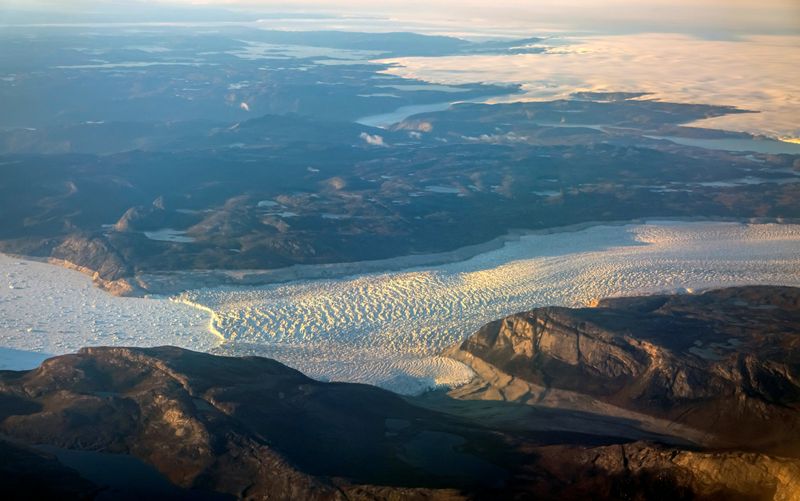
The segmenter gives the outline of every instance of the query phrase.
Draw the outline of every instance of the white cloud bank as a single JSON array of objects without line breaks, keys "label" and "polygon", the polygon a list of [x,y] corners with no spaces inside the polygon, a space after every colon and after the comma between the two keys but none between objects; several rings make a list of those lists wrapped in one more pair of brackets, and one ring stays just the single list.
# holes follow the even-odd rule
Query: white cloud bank
[{"label": "white cloud bank", "polygon": [[585,37],[567,40],[567,45],[559,46],[543,54],[496,56],[417,57],[386,60],[394,65],[388,72],[400,76],[447,84],[460,84],[481,82],[522,84],[524,96],[512,96],[509,100],[547,100],[565,97],[576,91],[644,91],[654,93],[648,97],[668,101],[728,105],[761,112],[705,120],[697,125],[728,130],[743,131],[786,139],[800,137],[800,36],[759,36],[740,41],[704,40],[684,35],[664,34],[643,34],[637,35]]}]

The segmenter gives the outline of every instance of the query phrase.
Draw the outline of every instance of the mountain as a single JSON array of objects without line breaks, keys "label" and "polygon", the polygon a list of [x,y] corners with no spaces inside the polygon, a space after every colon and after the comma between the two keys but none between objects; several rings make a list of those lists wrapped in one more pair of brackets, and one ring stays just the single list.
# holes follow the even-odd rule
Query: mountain
[{"label": "mountain", "polygon": [[[446,478],[458,485],[480,484],[482,476],[494,482],[505,475],[501,468],[456,451],[436,453],[443,461],[464,466],[464,472],[445,468],[445,475],[428,473],[415,467],[429,446],[418,438],[428,436],[446,443],[450,437],[460,437],[462,426],[433,412],[410,405],[395,394],[365,385],[319,383],[273,360],[258,358],[226,358],[167,347],[150,349],[88,348],[77,354],[50,359],[34,372],[2,374],[2,434],[27,443],[52,445],[57,448],[130,455],[153,466],[177,486],[225,493],[250,498],[336,499],[354,488],[367,492],[372,484],[396,485],[395,492],[403,492],[402,483],[437,486]],[[467,429],[467,436],[488,437],[487,431]],[[404,454],[413,456],[405,462],[398,458]]]},{"label": "mountain", "polygon": [[[655,218],[709,218],[785,222],[800,221],[800,186],[795,155],[773,155],[694,148],[656,138],[677,136],[693,139],[722,134],[711,129],[681,127],[684,122],[742,112],[729,107],[627,99],[631,94],[581,94],[578,99],[496,105],[460,104],[443,111],[415,115],[386,130],[351,123],[346,116],[312,117],[297,110],[228,117],[221,114],[214,120],[125,121],[112,119],[0,131],[0,251],[68,263],[94,277],[98,285],[120,294],[139,294],[146,275],[198,270],[272,270],[294,266],[366,261],[449,251],[486,242],[520,229],[539,230],[592,222]],[[389,80],[354,77],[347,80],[373,82],[356,95],[390,94],[412,85]],[[323,109],[338,101],[314,91],[306,98],[326,100]],[[451,88],[435,99],[467,98]],[[751,136],[737,138],[755,143]]]},{"label": "mountain", "polygon": [[[747,287],[690,295],[601,300],[595,309],[542,308],[489,324],[449,353],[473,365],[477,380],[446,395],[440,392],[409,398],[367,385],[318,382],[274,360],[256,357],[233,358],[193,352],[177,348],[85,348],[78,353],[49,359],[34,371],[0,371],[0,476],[4,499],[24,499],[41,492],[67,498],[95,499],[147,497],[186,499],[483,499],[536,497],[540,499],[793,499],[800,490],[800,461],[797,454],[797,347],[800,288]],[[674,424],[656,429],[661,421]]]},{"label": "mountain", "polygon": [[595,308],[540,308],[490,323],[450,352],[451,357],[464,361],[482,376],[468,387],[457,390],[459,397],[501,399],[534,404],[570,400],[579,408],[610,406],[698,430],[707,445],[800,457],[800,289],[776,287],[743,287],[712,291],[701,294],[604,299]]}]

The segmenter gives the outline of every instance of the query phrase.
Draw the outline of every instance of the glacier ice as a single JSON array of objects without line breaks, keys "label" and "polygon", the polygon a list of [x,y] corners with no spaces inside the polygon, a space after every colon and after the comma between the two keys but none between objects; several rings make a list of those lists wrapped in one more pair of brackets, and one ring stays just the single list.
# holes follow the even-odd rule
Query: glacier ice
[{"label": "glacier ice", "polygon": [[600,225],[577,231],[526,235],[499,248],[456,263],[322,280],[304,280],[260,286],[221,287],[189,290],[173,298],[114,298],[93,287],[88,277],[58,267],[0,256],[0,274],[8,283],[0,288],[0,346],[44,353],[65,353],[86,345],[176,345],[217,354],[270,356],[320,379],[371,383],[403,393],[415,393],[433,387],[459,385],[473,377],[468,367],[439,355],[443,349],[465,338],[486,322],[512,313],[546,305],[584,306],[601,297],[661,292],[688,292],[715,287],[752,284],[800,285],[800,225],[664,222],[622,225]]}]

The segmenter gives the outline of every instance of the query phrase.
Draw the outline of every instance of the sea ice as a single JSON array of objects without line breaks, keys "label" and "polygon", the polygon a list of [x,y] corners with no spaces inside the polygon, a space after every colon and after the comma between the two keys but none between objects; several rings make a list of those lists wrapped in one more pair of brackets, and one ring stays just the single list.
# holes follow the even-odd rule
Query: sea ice
[{"label": "sea ice", "polygon": [[0,287],[0,346],[6,350],[0,353],[0,364],[15,369],[30,368],[38,364],[40,357],[12,351],[17,350],[53,355],[73,352],[84,346],[100,345],[139,346],[173,345],[202,350],[212,350],[221,340],[208,330],[210,314],[165,298],[120,298],[112,296],[94,286],[89,277],[76,271],[45,263],[21,260],[0,254],[0,283],[14,284],[14,288]]}]

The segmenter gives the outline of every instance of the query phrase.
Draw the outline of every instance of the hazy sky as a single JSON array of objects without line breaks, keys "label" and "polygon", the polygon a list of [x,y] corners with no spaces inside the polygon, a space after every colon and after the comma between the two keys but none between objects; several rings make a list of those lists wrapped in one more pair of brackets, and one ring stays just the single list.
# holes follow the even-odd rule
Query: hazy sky
[{"label": "hazy sky", "polygon": [[733,33],[800,33],[800,0],[505,0],[492,2],[485,0],[303,0],[296,1],[264,0],[143,0],[138,2],[121,0],[0,0],[0,8],[26,9],[43,8],[76,13],[117,8],[121,5],[147,5],[152,15],[152,3],[181,5],[195,11],[211,7],[234,9],[285,11],[322,11],[342,15],[378,15],[389,16],[404,21],[436,21],[445,24],[485,25],[495,27],[502,25],[511,28],[540,28],[589,30],[606,32],[623,31],[637,31],[686,32],[713,37]]}]

